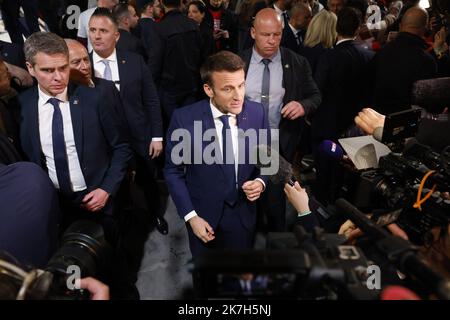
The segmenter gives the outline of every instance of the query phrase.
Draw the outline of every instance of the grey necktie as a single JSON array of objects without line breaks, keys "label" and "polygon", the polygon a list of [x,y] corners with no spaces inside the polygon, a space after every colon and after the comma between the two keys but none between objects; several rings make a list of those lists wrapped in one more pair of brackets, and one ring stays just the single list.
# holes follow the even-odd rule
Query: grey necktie
[{"label": "grey necktie", "polygon": [[103,60],[101,61],[105,66],[105,71],[104,69],[103,79],[107,80],[112,81],[112,72],[110,67],[109,62],[108,60]]},{"label": "grey necktie", "polygon": [[272,61],[269,59],[262,59],[262,63],[264,64],[264,68],[262,80],[261,95],[261,103],[264,107],[266,114],[268,114],[269,107],[269,103],[270,83],[270,74],[269,63]]}]

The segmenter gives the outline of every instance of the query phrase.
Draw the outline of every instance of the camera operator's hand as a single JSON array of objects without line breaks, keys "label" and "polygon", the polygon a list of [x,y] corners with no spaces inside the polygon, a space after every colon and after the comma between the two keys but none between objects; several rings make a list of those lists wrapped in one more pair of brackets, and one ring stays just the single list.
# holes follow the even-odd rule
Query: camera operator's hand
[{"label": "camera operator's hand", "polygon": [[86,195],[83,199],[81,207],[88,211],[95,212],[99,211],[104,208],[109,198],[109,194],[105,191],[99,188],[92,191]]},{"label": "camera operator's hand", "polygon": [[194,234],[201,240],[205,243],[215,239],[214,232],[214,231],[210,225],[203,219],[198,216],[195,216],[188,220]]},{"label": "camera operator's hand", "polygon": [[298,182],[295,182],[294,186],[288,185],[290,184],[285,184],[284,191],[289,201],[294,207],[297,211],[299,213],[301,213],[310,212],[309,205],[309,199],[308,194],[307,194],[305,189],[301,188],[301,187]]},{"label": "camera operator's hand", "polygon": [[366,133],[370,135],[372,135],[374,131],[377,127],[382,127],[384,126],[385,116],[381,114],[370,108],[364,108],[363,110],[358,113],[358,117],[357,115],[354,120],[356,125]]},{"label": "camera operator's hand", "polygon": [[91,295],[90,300],[108,300],[110,299],[109,292],[109,287],[101,282],[91,277],[87,277],[87,278],[80,279],[79,288],[84,289],[89,291]]},{"label": "camera operator's hand", "polygon": [[[409,240],[408,236],[407,235],[404,231],[404,230],[399,227],[396,223],[392,223],[386,226],[389,231],[395,236],[399,237],[405,240]],[[363,232],[358,228],[356,228],[349,233],[347,237],[347,241],[350,242],[363,235]]]}]

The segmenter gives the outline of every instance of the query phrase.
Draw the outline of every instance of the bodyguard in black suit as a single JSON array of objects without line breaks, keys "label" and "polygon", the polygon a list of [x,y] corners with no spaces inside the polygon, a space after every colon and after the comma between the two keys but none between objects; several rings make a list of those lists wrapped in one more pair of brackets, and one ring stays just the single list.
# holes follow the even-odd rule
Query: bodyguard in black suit
[{"label": "bodyguard in black suit", "polygon": [[109,11],[103,8],[98,8],[92,16],[89,23],[90,31],[89,37],[93,46],[93,52],[91,53],[92,65],[95,77],[102,78],[114,82],[119,90],[126,118],[130,132],[131,142],[137,164],[137,181],[143,188],[146,195],[148,209],[156,215],[156,226],[161,233],[167,234],[167,224],[163,218],[159,203],[158,192],[155,179],[155,160],[162,152],[163,131],[159,101],[155,86],[150,71],[141,56],[131,52],[122,52],[115,49],[115,45],[119,35],[116,23]]},{"label": "bodyguard in black suit", "polygon": [[344,135],[347,130],[353,123],[353,119],[364,106],[370,105],[371,89],[368,80],[371,75],[369,71],[369,64],[373,56],[373,52],[366,49],[353,40],[361,22],[359,13],[355,8],[345,7],[339,11],[337,24],[338,42],[333,50],[329,50],[322,55],[317,66],[315,78],[321,92],[323,100],[316,113],[312,125],[313,146],[316,150],[315,155],[317,174],[317,186],[316,195],[319,200],[326,203],[334,200],[338,187],[340,170],[337,163],[331,162],[317,151],[317,146],[324,140],[330,140],[335,141]]},{"label": "bodyguard in black suit", "polygon": [[[301,142],[302,136],[307,128],[306,118],[311,116],[317,108],[321,100],[319,91],[312,77],[309,65],[306,59],[285,48],[280,47],[282,31],[281,19],[272,8],[264,8],[256,16],[252,30],[252,36],[255,40],[255,45],[252,50],[243,51],[242,57],[246,64],[246,97],[251,100],[262,103],[268,113],[269,124],[271,129],[279,129],[280,154],[291,164],[298,149],[309,142]],[[267,191],[268,203],[267,203],[269,223],[272,231],[283,231],[285,227],[285,197],[283,189],[284,184],[276,185],[269,183]]]}]

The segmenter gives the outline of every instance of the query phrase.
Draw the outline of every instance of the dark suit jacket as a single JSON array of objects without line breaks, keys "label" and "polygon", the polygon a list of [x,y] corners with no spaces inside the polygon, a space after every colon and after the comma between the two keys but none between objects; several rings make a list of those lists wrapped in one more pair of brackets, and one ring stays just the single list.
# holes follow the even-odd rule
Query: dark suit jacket
[{"label": "dark suit jacket", "polygon": [[121,29],[119,29],[120,35],[120,37],[116,44],[116,49],[122,51],[128,51],[141,55],[145,62],[148,58],[143,45],[140,40],[140,39],[131,33],[125,30]]},{"label": "dark suit jacket", "polygon": [[363,48],[356,41],[346,41],[341,43],[321,56],[317,68],[315,76],[316,82],[322,94],[322,103],[317,111],[313,120],[312,131],[313,139],[316,143],[320,143],[323,139],[337,140],[353,122],[354,118],[359,110],[370,104],[370,92],[371,88],[367,80],[371,76],[369,72],[369,63],[373,56],[373,52]]},{"label": "dark suit jacket", "polygon": [[[319,105],[321,101],[320,93],[312,77],[310,67],[308,61],[303,57],[295,53],[288,49],[280,47],[283,70],[283,86],[285,90],[283,101],[284,106],[291,101],[297,101],[301,103],[305,110],[306,115],[293,121],[282,118],[279,126],[280,132],[280,149],[281,155],[291,162],[299,145],[303,131],[307,125],[305,122],[305,117],[308,118],[312,116]],[[252,48],[243,52],[241,56],[246,63],[246,71],[247,73],[252,53]]]},{"label": "dark suit jacket", "polygon": [[14,43],[10,43],[2,41],[0,41],[0,54],[2,59],[6,62],[22,68],[26,69],[25,59],[22,45],[21,45]]},{"label": "dark suit jacket", "polygon": [[393,42],[387,44],[377,55],[374,62],[376,75],[375,86],[375,104],[376,110],[382,113],[387,114],[411,108],[411,92],[413,83],[418,80],[433,78],[437,76],[437,66],[432,56],[425,51],[428,47],[427,43],[419,37],[409,33],[401,32]]},{"label": "dark suit jacket", "polygon": [[[289,26],[286,26],[283,30],[282,37],[280,45],[291,50],[296,53],[299,53],[300,47],[301,49],[303,39],[301,38],[299,39],[300,43],[298,44],[295,36],[292,30]],[[299,37],[301,37],[301,31],[299,31]]]},{"label": "dark suit jacket", "polygon": [[321,45],[323,44],[317,44],[317,45],[311,48],[312,47],[301,46],[299,50],[299,54],[305,57],[308,61],[310,65],[313,76],[315,73],[320,56],[328,50]]},{"label": "dark suit jacket", "polygon": [[145,51],[145,55],[147,56],[147,60],[148,62],[148,57],[150,53],[150,51],[154,43],[156,37],[157,37],[155,29],[155,21],[149,18],[140,18],[139,21],[138,27],[139,31],[139,37],[143,46]]},{"label": "dark suit jacket", "polygon": [[[178,142],[171,139],[172,133],[177,129],[181,128],[189,132],[192,142],[200,137],[194,137],[194,121],[202,121],[202,134],[209,129],[215,130],[214,120],[211,112],[209,100],[203,100],[191,105],[175,110],[173,114],[167,135],[165,175],[167,186],[181,218],[194,209],[200,217],[207,221],[214,230],[217,226],[222,215],[225,202],[225,195],[223,191],[227,187],[225,173],[221,164],[198,164],[175,164],[171,156],[172,151]],[[259,169],[253,164],[239,164],[238,171],[239,201],[245,206],[235,206],[242,208],[238,213],[244,226],[251,230],[256,222],[256,204],[247,200],[241,188],[244,182],[260,177],[266,182],[268,177],[261,177]],[[261,105],[257,103],[246,101],[242,111],[237,117],[238,127],[243,130],[251,129],[268,129],[268,123]],[[189,159],[190,163],[194,163],[194,154],[200,155],[211,142],[205,141],[198,147],[194,141],[190,147],[191,155]],[[254,146],[246,146],[246,159]]]},{"label": "dark suit jacket", "polygon": [[154,79],[157,86],[165,91],[175,93],[181,95],[195,91],[199,85],[200,79],[199,71],[202,55],[202,37],[197,23],[183,14],[178,10],[170,10],[155,27],[157,36],[150,49],[149,64]]},{"label": "dark suit jacket", "polygon": [[[142,156],[148,155],[148,147],[153,137],[163,137],[162,119],[158,95],[149,69],[144,62],[141,56],[131,52],[124,52],[117,50],[117,55],[120,83],[120,94],[131,137],[131,143],[135,151]],[[90,56],[92,61],[92,53]]]},{"label": "dark suit jacket", "polygon": [[[70,86],[68,92],[75,143],[83,175],[89,191],[100,188],[112,195],[117,191],[125,174],[128,162],[131,157],[131,152],[128,141],[124,137],[120,128],[117,124],[117,116],[101,98],[99,92],[94,89],[83,86]],[[22,110],[21,133],[21,142],[23,150],[29,160],[46,169],[46,165],[40,142],[39,127],[38,101],[39,97],[37,87],[33,87],[20,95],[19,99]]]}]

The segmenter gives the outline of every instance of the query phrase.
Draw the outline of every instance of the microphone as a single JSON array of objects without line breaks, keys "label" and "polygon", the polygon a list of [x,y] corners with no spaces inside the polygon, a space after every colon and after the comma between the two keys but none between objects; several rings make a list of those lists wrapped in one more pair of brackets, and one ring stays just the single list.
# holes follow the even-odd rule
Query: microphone
[{"label": "microphone", "polygon": [[[258,168],[263,170],[269,168],[277,170],[272,174],[268,175],[271,182],[275,184],[288,183],[292,186],[294,185],[296,180],[293,173],[292,165],[274,149],[267,145],[257,145],[256,148],[257,155],[256,160],[256,165]],[[274,168],[273,165],[276,167],[278,168]]]},{"label": "microphone", "polygon": [[343,159],[344,157],[344,151],[340,145],[330,140],[324,140],[319,144],[318,149],[320,153],[321,154],[325,156],[339,161]]}]

